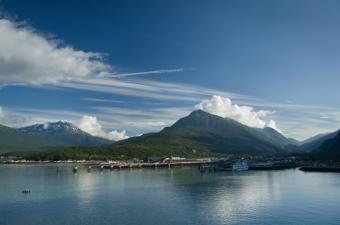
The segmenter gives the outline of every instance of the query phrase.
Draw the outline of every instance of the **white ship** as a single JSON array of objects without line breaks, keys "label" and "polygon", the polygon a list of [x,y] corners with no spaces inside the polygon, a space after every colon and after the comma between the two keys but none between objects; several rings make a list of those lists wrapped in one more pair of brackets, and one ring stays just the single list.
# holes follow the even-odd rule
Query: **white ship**
[{"label": "white ship", "polygon": [[241,160],[243,161],[238,161],[233,164],[232,166],[232,170],[235,171],[247,171],[249,168],[247,161]]}]

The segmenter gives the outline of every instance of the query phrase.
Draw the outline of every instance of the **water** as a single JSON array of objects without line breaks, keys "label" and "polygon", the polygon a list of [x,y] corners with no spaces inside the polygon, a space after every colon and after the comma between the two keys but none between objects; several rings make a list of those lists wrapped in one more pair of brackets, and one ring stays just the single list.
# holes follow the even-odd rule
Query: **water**
[{"label": "water", "polygon": [[[200,175],[196,168],[144,170],[99,171],[94,170],[89,173],[85,170],[80,170],[77,174],[73,174],[70,166],[60,166],[58,174],[55,165],[0,165],[0,224],[32,224],[36,225],[61,224],[91,224],[140,225],[165,224],[194,225],[207,224],[212,225],[233,224],[340,224],[340,215],[338,209],[340,202],[340,174],[330,173],[306,173],[296,170],[274,171],[251,171],[235,174],[231,172],[222,172]],[[22,194],[21,191],[26,188],[31,189],[31,194]]]}]

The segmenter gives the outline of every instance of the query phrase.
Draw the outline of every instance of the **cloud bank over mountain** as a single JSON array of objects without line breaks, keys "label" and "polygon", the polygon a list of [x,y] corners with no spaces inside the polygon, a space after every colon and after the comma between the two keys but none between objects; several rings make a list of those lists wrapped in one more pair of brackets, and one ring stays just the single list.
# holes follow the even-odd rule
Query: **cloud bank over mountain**
[{"label": "cloud bank over mountain", "polygon": [[256,112],[253,107],[247,106],[241,106],[232,103],[231,99],[224,97],[214,95],[211,99],[207,99],[202,101],[198,104],[195,107],[209,113],[217,115],[225,118],[228,117],[248,126],[253,127],[259,128],[270,127],[279,131],[274,120],[266,120],[267,116],[274,112],[262,110]]},{"label": "cloud bank over mountain", "polygon": [[121,131],[114,130],[109,132],[105,131],[102,126],[99,122],[96,117],[87,115],[84,115],[78,124],[79,128],[88,133],[92,135],[105,138],[111,140],[117,141],[122,140],[128,138],[128,137],[125,130]]}]

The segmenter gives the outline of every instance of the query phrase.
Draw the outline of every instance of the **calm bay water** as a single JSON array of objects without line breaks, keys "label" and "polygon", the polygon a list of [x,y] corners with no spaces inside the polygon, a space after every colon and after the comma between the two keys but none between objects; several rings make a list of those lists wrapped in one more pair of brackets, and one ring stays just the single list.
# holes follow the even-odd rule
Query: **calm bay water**
[{"label": "calm bay water", "polygon": [[[55,165],[0,165],[0,224],[32,224],[36,225],[59,224],[103,224],[128,225],[177,224],[181,225],[200,224],[218,225],[225,224],[340,224],[340,214],[338,208],[340,204],[340,174],[330,173],[306,173],[296,170],[275,171],[271,172],[251,171],[236,174],[231,172],[221,172],[201,175],[196,168],[127,170],[115,171],[101,171],[94,170],[89,173],[85,170],[80,170],[77,174],[73,174],[70,166],[59,166],[59,174]],[[29,188],[32,192],[26,195],[21,193],[24,188]]]}]

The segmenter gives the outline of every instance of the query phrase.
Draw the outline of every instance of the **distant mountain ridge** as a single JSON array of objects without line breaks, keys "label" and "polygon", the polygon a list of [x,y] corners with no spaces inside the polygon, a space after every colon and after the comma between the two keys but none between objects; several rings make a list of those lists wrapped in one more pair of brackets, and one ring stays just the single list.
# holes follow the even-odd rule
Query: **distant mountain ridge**
[{"label": "distant mountain ridge", "polygon": [[268,127],[262,129],[249,127],[234,120],[213,115],[201,110],[191,112],[188,116],[180,119],[171,126],[165,128],[157,133],[150,133],[116,142],[93,136],[83,131],[71,123],[61,121],[42,124],[37,124],[17,129],[12,128],[0,125],[0,153],[9,152],[32,151],[45,151],[51,149],[75,146],[80,150],[84,147],[100,147],[95,151],[104,151],[108,154],[119,155],[134,157],[142,157],[156,155],[168,156],[172,154],[187,157],[193,157],[199,155],[209,156],[213,154],[258,155],[285,155],[293,153],[300,153],[305,154],[338,151],[332,147],[335,143],[334,139],[338,136],[338,132],[318,135],[301,142],[286,137],[275,129]]},{"label": "distant mountain ridge", "polygon": [[18,130],[23,133],[38,136],[47,140],[58,141],[61,145],[66,146],[99,146],[108,145],[113,143],[113,141],[98,137],[90,135],[89,133],[85,132],[71,123],[62,121],[53,122],[42,124],[35,124],[27,127],[19,128]]},{"label": "distant mountain ridge", "polygon": [[332,155],[336,155],[339,156],[340,154],[340,131],[336,131],[338,132],[335,132],[335,136],[325,141],[317,148],[312,152],[315,154]]},{"label": "distant mountain ridge", "polygon": [[115,142],[102,138],[93,136],[83,131],[74,125],[68,122],[58,121],[59,122],[54,122],[42,124],[36,124],[18,129],[0,125],[0,153],[35,151],[44,151],[63,147],[76,146],[107,146]]},{"label": "distant mountain ridge", "polygon": [[157,133],[146,134],[139,137],[135,137],[115,143],[111,147],[113,151],[117,150],[121,151],[124,149],[132,154],[137,154],[140,152],[147,154],[160,154],[169,155],[175,153],[183,156],[188,155],[193,155],[193,152],[223,154],[238,154],[261,155],[272,155],[285,153],[283,149],[271,139],[267,137],[264,133],[259,131],[255,128],[248,127],[234,120],[210,114],[201,110],[196,110],[186,117],[180,119],[170,127],[165,128],[161,131]]},{"label": "distant mountain ridge", "polygon": [[302,141],[301,140],[301,144],[305,144],[313,142],[321,138],[326,137],[327,139],[327,136],[331,135],[332,137],[332,133],[335,133],[333,132],[329,132],[327,133],[321,133],[313,136]]},{"label": "distant mountain ridge", "polygon": [[263,129],[259,128],[258,131],[262,132],[265,136],[272,140],[273,142],[282,147],[289,145],[298,145],[300,144],[299,141],[296,140],[292,138],[288,138],[286,137],[282,134],[276,130],[270,127],[264,127]]},{"label": "distant mountain ridge", "polygon": [[29,151],[40,151],[44,150],[60,145],[59,141],[46,140],[40,137],[33,135],[23,133],[16,129],[1,125],[0,126],[0,153],[14,152]]},{"label": "distant mountain ridge", "polygon": [[303,142],[303,144],[298,147],[299,152],[303,152],[307,153],[312,152],[319,148],[324,142],[335,137],[337,135],[338,131],[334,132],[325,134],[320,134],[308,139]]}]

